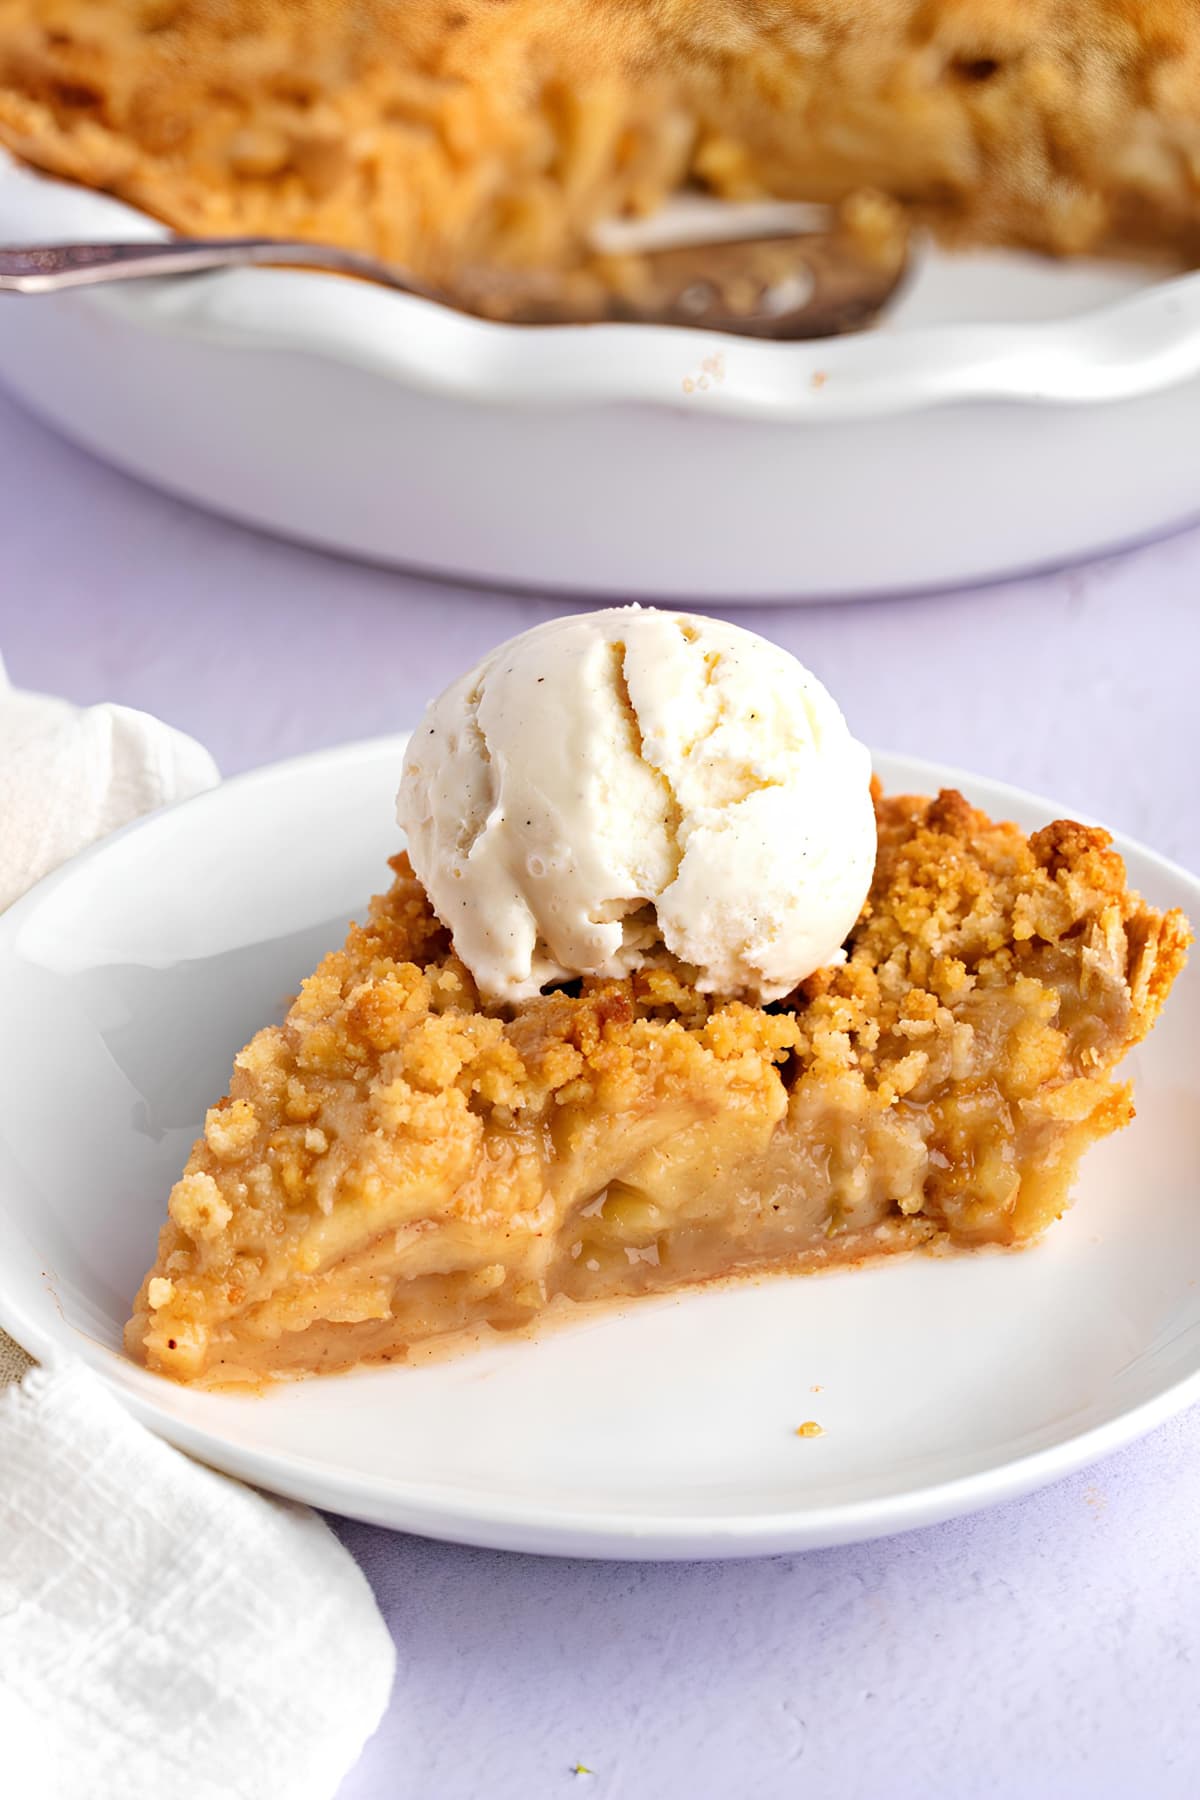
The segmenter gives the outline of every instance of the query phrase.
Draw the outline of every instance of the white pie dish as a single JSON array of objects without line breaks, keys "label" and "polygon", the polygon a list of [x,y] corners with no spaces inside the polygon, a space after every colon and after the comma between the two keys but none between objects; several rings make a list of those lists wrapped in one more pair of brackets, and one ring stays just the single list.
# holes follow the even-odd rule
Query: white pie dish
[{"label": "white pie dish", "polygon": [[[1200,1396],[1200,975],[1186,971],[1159,1027],[1130,1064],[1138,1082],[1138,1122],[1086,1160],[1075,1208],[1038,1247],[1020,1254],[908,1259],[809,1279],[777,1279],[621,1306],[536,1338],[507,1340],[430,1365],[369,1371],[284,1386],[262,1397],[190,1392],[138,1368],[120,1352],[122,1324],[204,1106],[224,1090],[233,1053],[269,1017],[384,879],[401,742],[394,738],[319,754],[243,777],[112,838],[49,878],[0,920],[0,1085],[0,1323],[40,1358],[77,1353],[150,1428],[216,1466],[263,1486],[356,1517],[433,1536],[502,1548],[633,1558],[748,1555],[850,1541],[918,1526],[1028,1491],[1118,1448]],[[953,780],[988,809],[1032,825],[1064,810],[1002,786],[903,758],[876,759],[886,785],[925,792]],[[1133,881],[1154,901],[1200,914],[1200,883],[1148,852],[1123,843]],[[794,1427],[814,1418],[825,1436],[800,1440]]]},{"label": "white pie dish", "polygon": [[[494,584],[595,594],[737,601],[845,597],[979,581],[1114,548],[1200,514],[1200,480],[1192,450],[1200,391],[1200,275],[1156,281],[1148,271],[999,254],[953,257],[927,252],[903,300],[879,330],[824,343],[783,345],[627,326],[529,330],[484,324],[405,296],[311,272],[249,270],[2,304],[0,379],[73,438],[135,474],[220,512],[331,549]],[[0,242],[159,236],[157,224],[106,197],[36,176],[0,155]]]}]

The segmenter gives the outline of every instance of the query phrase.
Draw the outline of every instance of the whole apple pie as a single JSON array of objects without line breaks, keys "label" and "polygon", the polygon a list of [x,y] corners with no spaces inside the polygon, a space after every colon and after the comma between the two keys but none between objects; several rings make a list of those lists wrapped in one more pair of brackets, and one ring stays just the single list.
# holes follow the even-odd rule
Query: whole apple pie
[{"label": "whole apple pie", "polygon": [[[511,877],[550,920],[547,942],[523,949],[499,854],[538,842],[530,792],[555,795],[531,758],[526,790],[510,767],[521,730],[497,682],[514,676],[510,645],[414,738],[406,774],[414,822],[431,777],[458,841],[434,886],[475,908],[474,875],[485,872],[474,926],[459,933],[489,991],[484,993],[404,853],[393,858],[394,883],[306,983],[282,1024],[262,1030],[236,1059],[229,1095],[214,1105],[180,1182],[126,1334],[130,1353],[178,1381],[228,1383],[404,1359],[415,1346],[454,1334],[508,1331],[577,1305],[765,1271],[807,1271],[905,1251],[1026,1245],[1064,1212],[1082,1153],[1133,1118],[1130,1089],[1115,1068],[1151,1028],[1183,963],[1189,928],[1179,912],[1159,913],[1132,891],[1105,832],[1061,819],[1033,834],[989,819],[953,790],[928,798],[873,793],[878,854],[848,936],[828,900],[848,861],[805,886],[820,845],[770,846],[798,915],[828,918],[823,949],[809,931],[733,929],[718,903],[738,885],[771,807],[795,801],[794,822],[820,808],[814,746],[853,773],[852,746],[802,687],[793,690],[792,787],[770,745],[788,734],[752,656],[749,684],[723,673],[750,635],[700,620],[672,669],[659,641],[639,664],[630,660],[628,616],[601,613],[585,623],[604,651],[618,632],[614,682],[631,741],[609,745],[664,775],[663,813],[677,852],[665,874],[650,866],[655,794],[600,793],[598,818],[632,817],[639,906],[582,905],[577,918],[609,937],[573,955],[602,968],[571,977],[558,924],[602,834],[579,839],[557,878],[531,850]],[[812,969],[795,988],[759,1002],[728,995],[752,960],[765,990],[787,979],[770,960],[785,940]],[[576,646],[581,633],[532,633],[531,690]],[[467,844],[457,774],[495,779]],[[702,732],[680,729],[680,761],[661,750],[673,725],[716,692]],[[671,893],[707,868],[704,904],[672,912]],[[685,961],[661,937],[677,914],[697,960]],[[758,872],[744,892],[770,921],[770,875]],[[598,725],[589,760],[566,763],[565,783],[604,764]],[[704,863],[707,831],[733,869],[722,889],[720,858]],[[753,724],[734,715],[737,694],[755,694]],[[648,932],[642,895],[653,890],[661,928]],[[413,824],[409,844],[428,860],[430,836]],[[436,767],[423,743],[447,733]],[[571,798],[546,829],[562,836]],[[711,960],[734,944],[743,964]],[[489,754],[469,746],[468,718]],[[703,686],[683,691],[693,663]]]},{"label": "whole apple pie", "polygon": [[1073,253],[1117,247],[1195,260],[1200,252],[1200,10],[1188,0],[495,0],[0,0],[0,141],[41,168],[115,192],[187,233],[298,236],[364,248],[450,286],[475,266],[566,269],[583,259],[598,221],[650,211],[689,184],[733,199],[767,194],[839,202],[864,189],[882,190],[947,236]]}]

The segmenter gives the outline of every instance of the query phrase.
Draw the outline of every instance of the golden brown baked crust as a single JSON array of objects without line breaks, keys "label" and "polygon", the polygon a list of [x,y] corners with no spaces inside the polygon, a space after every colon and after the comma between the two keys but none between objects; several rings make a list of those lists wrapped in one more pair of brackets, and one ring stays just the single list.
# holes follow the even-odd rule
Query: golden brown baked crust
[{"label": "golden brown baked crust", "polygon": [[835,200],[868,186],[904,199],[948,234],[1072,253],[1111,244],[1200,256],[1200,9],[1193,0],[636,0],[164,0],[0,0],[0,140],[39,166],[114,191],[188,232],[296,235],[363,247],[448,282],[473,265],[570,265],[597,218],[651,209],[688,180],[734,197],[765,192]]},{"label": "golden brown baked crust", "polygon": [[881,843],[875,881],[843,966],[822,971],[788,1002],[763,1010],[698,994],[687,969],[666,956],[628,981],[587,981],[511,1009],[485,1008],[402,856],[391,889],[306,983],[282,1027],[264,1029],[237,1058],[230,1096],[214,1107],[171,1201],[155,1264],[139,1294],[127,1338],[130,1351],[176,1379],[227,1380],[404,1355],[412,1343],[468,1325],[519,1326],[557,1300],[590,1300],[767,1267],[812,1267],[925,1244],[1021,1243],[1062,1212],[1082,1150],[1133,1116],[1128,1087],[1110,1079],[1114,1063],[1149,1030],[1184,959],[1189,928],[1177,911],[1161,916],[1130,891],[1106,833],[1061,820],[1028,839],[947,791],[935,799],[877,799]]}]

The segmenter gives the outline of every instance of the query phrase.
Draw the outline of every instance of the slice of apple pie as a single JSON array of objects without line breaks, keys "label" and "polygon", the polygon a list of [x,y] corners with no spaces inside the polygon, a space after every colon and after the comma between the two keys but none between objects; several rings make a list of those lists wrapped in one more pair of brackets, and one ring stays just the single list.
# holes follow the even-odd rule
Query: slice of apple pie
[{"label": "slice of apple pie", "polygon": [[182,1382],[224,1383],[403,1359],[412,1346],[443,1334],[524,1326],[548,1310],[763,1270],[806,1270],[922,1247],[1024,1244],[1063,1212],[1081,1153],[1132,1118],[1130,1092],[1112,1070],[1150,1028],[1185,958],[1186,920],[1157,912],[1131,892],[1106,833],[1061,819],[1028,838],[946,790],[935,799],[876,796],[879,850],[873,884],[840,964],[822,968],[786,998],[760,1007],[700,992],[695,969],[657,947],[626,978],[570,980],[527,1000],[485,1002],[403,855],[394,858],[395,883],[307,982],[282,1025],[261,1031],[237,1058],[229,1096],[214,1106],[180,1182],[126,1334],[129,1351]]}]

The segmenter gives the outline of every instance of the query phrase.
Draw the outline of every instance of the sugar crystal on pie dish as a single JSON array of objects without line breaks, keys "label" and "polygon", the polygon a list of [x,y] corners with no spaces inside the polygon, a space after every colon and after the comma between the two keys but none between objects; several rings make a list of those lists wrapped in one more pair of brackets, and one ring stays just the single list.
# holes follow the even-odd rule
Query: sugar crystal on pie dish
[{"label": "sugar crystal on pie dish", "polygon": [[[393,884],[305,982],[282,1024],[265,1026],[236,1058],[229,1093],[215,1103],[179,1182],[126,1334],[129,1354],[176,1380],[214,1386],[404,1360],[420,1347],[522,1328],[581,1306],[749,1274],[812,1271],[902,1252],[1029,1244],[1065,1210],[1082,1153],[1133,1117],[1131,1093],[1115,1067],[1152,1026],[1183,963],[1190,929],[1180,912],[1159,913],[1130,889],[1106,832],[1060,818],[1032,834],[988,818],[953,789],[931,797],[881,794],[829,695],[784,654],[716,621],[624,609],[554,624],[554,681],[488,685],[498,652],[430,709],[449,735],[431,762],[427,725],[414,734],[399,801],[426,884],[403,851],[392,859]],[[727,856],[720,904],[697,930],[706,962],[688,962],[666,939],[671,869],[632,854],[628,826],[666,821],[671,858],[704,808],[703,769],[735,813],[767,789],[729,784],[729,745],[758,746],[762,779],[783,784],[782,814],[844,897],[865,826],[845,830],[860,779],[878,842],[844,926],[814,967],[804,917],[783,921],[780,934],[799,959],[789,990],[766,999],[730,898],[751,906],[770,863]],[[511,878],[532,800],[544,806],[531,857],[554,835],[576,926],[592,913],[617,932],[555,931],[545,881],[475,879],[474,849]],[[492,887],[507,919],[528,913],[518,962],[477,928],[456,939],[453,894],[484,910]],[[805,715],[774,763],[748,715],[781,693]],[[781,843],[783,884],[825,929],[834,911]],[[580,665],[603,672],[597,704],[568,753]],[[550,627],[503,647],[502,670],[546,656]],[[674,799],[635,786],[638,758],[661,763]],[[611,793],[587,749],[599,731],[621,790]],[[720,677],[721,657],[742,658],[755,680]],[[601,787],[576,805],[570,774]],[[579,868],[604,875],[603,890],[579,886]],[[676,669],[664,649],[672,633],[686,648]],[[715,969],[739,972],[734,991],[721,991]],[[585,834],[609,829],[603,857]],[[469,724],[485,741],[450,743]],[[840,803],[822,807],[826,776]]]}]

